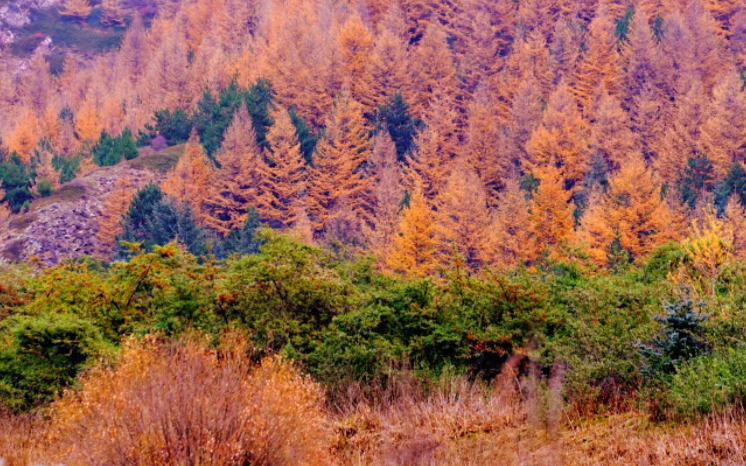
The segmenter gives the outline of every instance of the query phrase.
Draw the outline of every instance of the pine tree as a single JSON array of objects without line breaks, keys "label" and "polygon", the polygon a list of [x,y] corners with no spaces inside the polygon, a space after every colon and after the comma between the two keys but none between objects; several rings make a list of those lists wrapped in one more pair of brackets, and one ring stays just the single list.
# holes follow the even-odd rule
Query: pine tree
[{"label": "pine tree", "polygon": [[365,220],[369,214],[368,206],[365,205],[365,198],[370,187],[364,172],[364,166],[370,158],[371,144],[368,134],[370,130],[362,114],[360,106],[348,95],[342,94],[337,100],[326,128],[324,136],[320,142],[314,155],[309,187],[309,209],[314,227],[318,232],[322,230],[331,211],[343,201],[347,203],[352,213],[361,220]]},{"label": "pine tree", "polygon": [[612,244],[616,241],[614,249],[618,252],[624,250],[619,232],[619,226],[611,224],[605,210],[607,206],[604,200],[604,193],[597,188],[590,191],[586,197],[584,210],[574,238],[576,243],[585,246],[592,261],[597,265],[602,266],[608,264],[609,253],[612,249]]},{"label": "pine tree", "polygon": [[223,235],[244,225],[250,208],[265,208],[269,202],[267,195],[268,188],[266,184],[269,169],[256,143],[256,139],[251,118],[246,108],[243,104],[234,115],[231,124],[227,130],[220,150],[216,155],[216,160],[220,165],[220,169],[216,172],[207,204],[210,215],[206,220],[206,224]]},{"label": "pine tree", "polygon": [[174,197],[179,202],[189,204],[200,221],[205,221],[207,217],[206,204],[212,184],[213,175],[211,163],[207,157],[202,146],[199,141],[197,133],[193,130],[189,140],[186,145],[184,153],[176,165],[169,173],[162,187],[164,194]]},{"label": "pine tree", "polygon": [[295,129],[287,111],[278,107],[271,115],[275,123],[266,135],[269,149],[265,151],[265,157],[269,162],[270,168],[267,180],[269,187],[269,202],[266,206],[258,208],[261,218],[274,227],[288,228],[294,224],[299,210],[300,198],[306,189],[306,166],[300,148]]},{"label": "pine tree", "polygon": [[423,194],[421,186],[416,185],[411,195],[408,208],[404,209],[396,234],[393,240],[393,245],[386,260],[388,267],[395,272],[409,276],[418,277],[428,276],[435,272],[437,265],[437,256],[438,244],[432,212]]},{"label": "pine tree", "polygon": [[440,244],[441,256],[448,257],[451,253],[453,244],[457,248],[459,255],[464,258],[465,265],[473,269],[477,269],[483,264],[489,245],[488,229],[490,222],[485,191],[481,181],[475,171],[462,164],[457,162],[437,200],[437,237]]}]

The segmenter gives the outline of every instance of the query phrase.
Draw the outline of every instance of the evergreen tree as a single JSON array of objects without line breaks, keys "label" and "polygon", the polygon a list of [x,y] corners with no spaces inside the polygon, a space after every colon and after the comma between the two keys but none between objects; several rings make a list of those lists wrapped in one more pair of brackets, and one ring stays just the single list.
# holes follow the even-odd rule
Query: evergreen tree
[{"label": "evergreen tree", "polygon": [[193,124],[190,118],[182,108],[178,108],[174,111],[167,109],[159,110],[154,113],[155,126],[145,125],[146,133],[139,132],[138,142],[142,145],[148,144],[157,135],[163,136],[166,140],[168,147],[186,142],[189,138]]},{"label": "evergreen tree", "polygon": [[680,176],[677,184],[683,202],[688,205],[693,210],[701,192],[705,191],[709,191],[714,180],[712,176],[713,166],[705,154],[699,153],[694,157],[688,159],[686,168]]},{"label": "evergreen tree", "polygon": [[746,205],[746,172],[740,163],[736,162],[731,167],[726,177],[716,188],[714,192],[715,196],[715,205],[719,213],[722,214],[728,201],[731,196],[735,196],[741,204]]},{"label": "evergreen tree", "polygon": [[24,204],[32,199],[32,195],[30,190],[31,176],[29,168],[23,164],[21,158],[14,152],[7,161],[0,163],[0,187],[5,193],[3,201],[7,202],[12,212],[16,213],[20,211]]},{"label": "evergreen tree", "polygon": [[311,165],[313,157],[319,138],[319,136],[313,134],[305,120],[296,112],[294,107],[290,107],[289,113],[293,126],[295,127],[297,136],[301,145],[301,151],[307,164]]},{"label": "evergreen tree", "polygon": [[400,162],[405,161],[407,154],[414,149],[414,140],[418,129],[422,124],[420,120],[412,116],[409,112],[409,106],[400,92],[395,92],[383,105],[377,104],[377,113],[375,121],[376,125],[376,133],[386,129],[396,146],[397,158]]},{"label": "evergreen tree", "polygon": [[131,132],[128,128],[124,130],[120,136],[113,138],[104,130],[102,132],[98,142],[93,148],[93,159],[97,166],[113,166],[120,162],[122,159],[129,160],[136,158],[139,154]]},{"label": "evergreen tree", "polygon": [[[154,245],[163,245],[175,240],[184,245],[191,253],[199,256],[207,254],[207,243],[209,236],[199,225],[190,204],[184,203],[178,203],[174,199],[165,197],[163,193],[157,185],[151,184],[137,192],[122,222],[122,233],[116,240],[133,243],[142,243],[143,250],[150,251]],[[130,255],[128,247],[120,244],[118,253],[120,257],[125,258]]]},{"label": "evergreen tree", "polygon": [[261,225],[260,217],[255,208],[251,207],[248,210],[245,223],[239,228],[231,230],[224,240],[224,249],[227,254],[236,254],[243,255],[259,253],[262,242],[256,235],[256,231]]},{"label": "evergreen tree", "polygon": [[270,148],[267,136],[269,129],[274,123],[270,112],[275,108],[273,104],[275,93],[269,81],[262,79],[258,79],[250,88],[245,97],[248,112],[251,116],[259,148],[265,150]]}]

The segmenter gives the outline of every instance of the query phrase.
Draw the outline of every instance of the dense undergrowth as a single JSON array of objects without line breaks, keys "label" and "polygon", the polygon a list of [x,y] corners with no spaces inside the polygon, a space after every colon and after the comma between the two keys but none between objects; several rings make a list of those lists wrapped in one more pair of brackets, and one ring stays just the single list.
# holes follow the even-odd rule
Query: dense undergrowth
[{"label": "dense undergrowth", "polygon": [[[672,243],[656,251],[645,261],[613,273],[596,269],[581,257],[539,263],[532,267],[467,274],[455,256],[451,267],[423,280],[380,274],[373,260],[341,250],[315,248],[282,233],[259,229],[256,239],[262,252],[221,260],[193,256],[174,243],[140,252],[134,244],[130,260],[108,263],[83,258],[44,269],[34,264],[1,266],[0,273],[0,399],[10,414],[4,425],[39,423],[28,431],[43,432],[50,449],[42,452],[68,464],[83,464],[73,458],[77,450],[111,455],[112,448],[142,450],[141,446],[96,437],[92,431],[110,432],[111,437],[139,429],[100,414],[107,410],[126,417],[145,408],[147,418],[166,416],[158,423],[171,425],[184,399],[198,399],[204,411],[194,425],[207,422],[212,396],[239,397],[244,411],[253,374],[278,370],[277,377],[295,377],[294,387],[319,413],[318,441],[348,460],[381,465],[386,451],[400,459],[408,456],[392,438],[408,438],[431,456],[456,464],[454,452],[443,452],[445,439],[493,434],[498,425],[512,426],[519,438],[535,424],[556,441],[596,415],[617,416],[686,422],[714,415],[710,422],[735,422],[744,388],[744,263],[734,262],[720,272],[713,296],[710,285],[681,287],[674,278],[684,264],[681,246]],[[440,431],[453,428],[438,403],[476,409],[472,423],[495,423],[493,427],[464,427],[458,437]],[[160,439],[147,464],[180,441],[169,432],[148,432],[136,436]],[[401,435],[396,433],[413,411],[429,418]],[[207,387],[225,385],[220,374],[231,377],[239,392],[222,394]],[[256,421],[236,415],[236,435]],[[166,464],[181,464],[181,452],[170,452]],[[102,455],[99,464],[118,464]],[[419,432],[429,421],[432,430]],[[186,369],[198,371],[185,379]]]}]

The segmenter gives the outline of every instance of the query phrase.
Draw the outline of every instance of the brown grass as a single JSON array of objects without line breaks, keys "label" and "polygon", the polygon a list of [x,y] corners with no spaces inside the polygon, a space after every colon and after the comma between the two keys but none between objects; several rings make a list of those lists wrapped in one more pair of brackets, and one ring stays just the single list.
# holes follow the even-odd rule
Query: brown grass
[{"label": "brown grass", "polygon": [[668,425],[652,423],[644,413],[632,412],[597,418],[573,418],[559,405],[557,388],[561,382],[561,370],[545,385],[529,378],[519,381],[505,375],[491,386],[456,376],[447,377],[426,386],[405,373],[385,388],[364,391],[352,384],[330,411],[318,386],[281,359],[268,358],[258,366],[250,364],[241,341],[236,339],[226,350],[214,350],[194,339],[186,343],[168,343],[151,338],[127,343],[117,369],[98,369],[82,379],[80,392],[68,392],[41,416],[0,413],[0,465],[17,466],[36,464],[137,465],[313,465],[317,464],[382,465],[732,465],[746,463],[746,416],[741,408],[689,424]]},{"label": "brown grass", "polygon": [[[142,342],[128,341],[117,369],[98,369],[82,379],[80,392],[68,392],[52,406],[47,414],[51,420],[44,428],[44,444],[27,455],[42,464],[95,465],[302,465],[332,464],[331,433],[320,388],[308,378],[303,377],[288,363],[280,359],[266,359],[257,367],[251,365],[245,353],[245,345],[234,345],[228,350],[216,351],[199,342],[167,344],[151,338]],[[15,440],[11,448],[24,451],[23,443]]]}]

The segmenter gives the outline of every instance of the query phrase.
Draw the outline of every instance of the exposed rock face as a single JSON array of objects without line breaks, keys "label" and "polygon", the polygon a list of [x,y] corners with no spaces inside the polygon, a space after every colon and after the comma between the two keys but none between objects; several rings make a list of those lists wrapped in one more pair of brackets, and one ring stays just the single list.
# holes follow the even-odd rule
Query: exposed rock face
[{"label": "exposed rock face", "polygon": [[28,212],[11,216],[4,222],[0,223],[0,258],[11,261],[25,260],[37,256],[45,265],[53,265],[66,258],[75,258],[85,255],[105,257],[110,253],[114,245],[101,243],[96,235],[99,228],[99,221],[106,196],[112,191],[117,180],[121,178],[129,180],[130,184],[139,188],[150,182],[160,183],[165,176],[162,172],[151,170],[146,166],[133,166],[129,164],[121,164],[114,167],[107,167],[98,169],[86,176],[74,180],[62,186],[49,197],[36,200],[31,206]]}]

